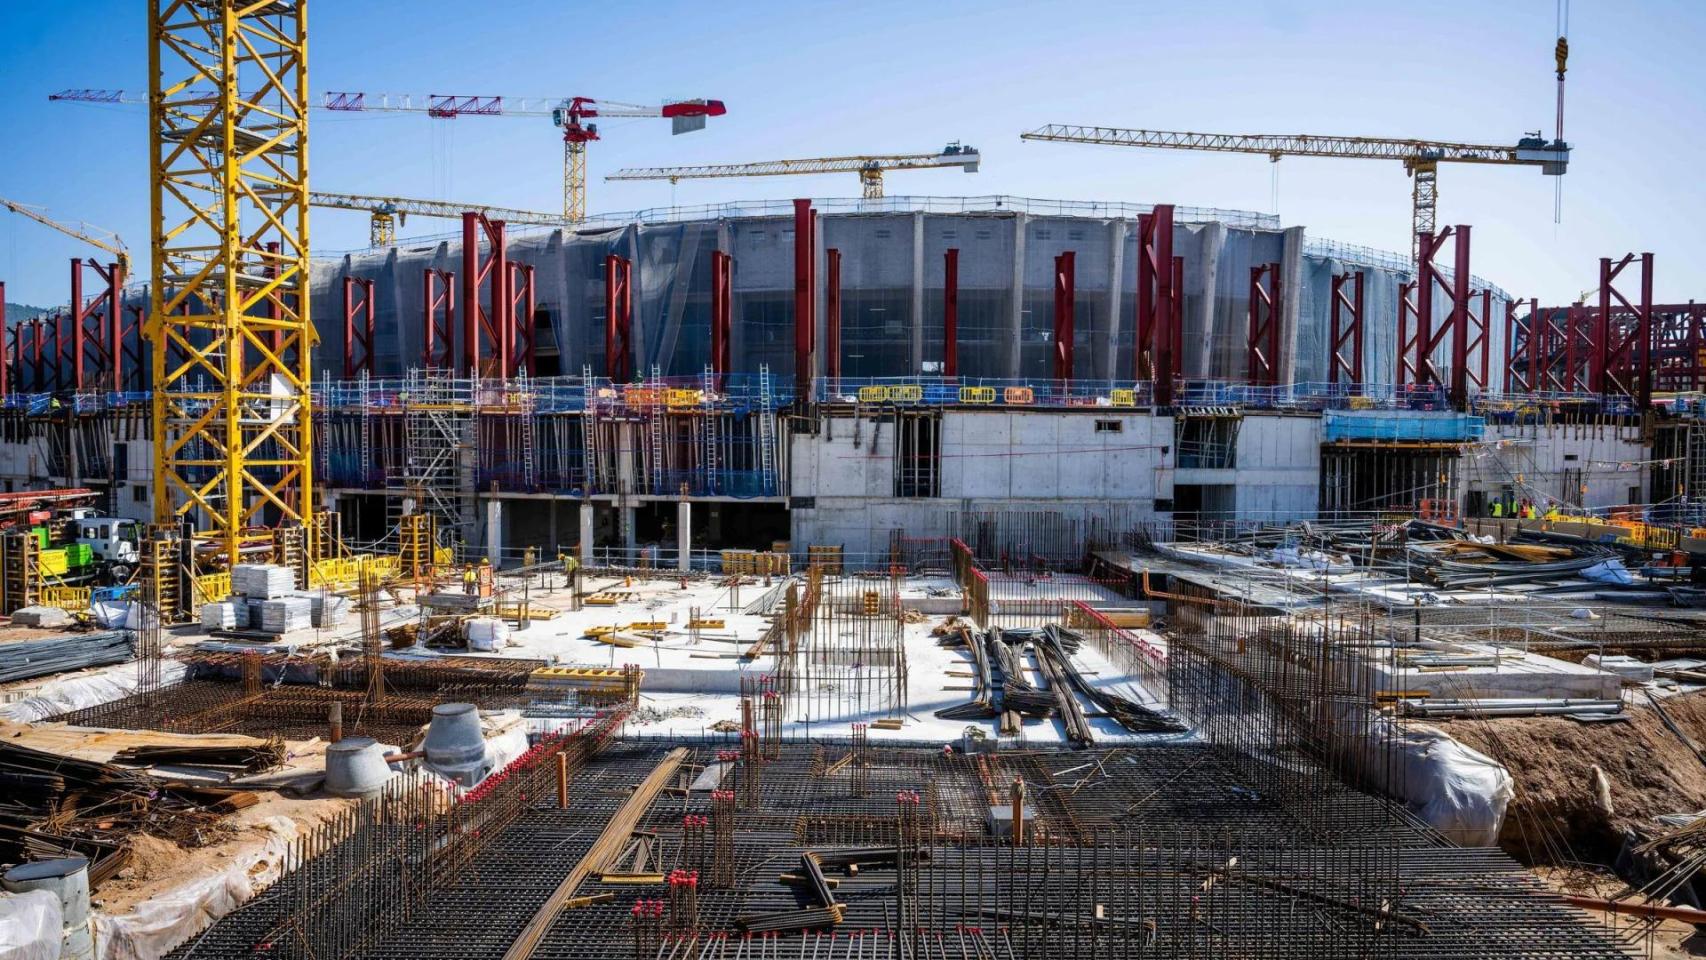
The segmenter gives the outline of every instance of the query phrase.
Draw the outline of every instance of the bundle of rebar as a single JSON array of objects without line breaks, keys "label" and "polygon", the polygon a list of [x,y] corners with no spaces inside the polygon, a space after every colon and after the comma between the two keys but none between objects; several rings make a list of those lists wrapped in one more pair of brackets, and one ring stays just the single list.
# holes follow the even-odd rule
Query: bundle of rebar
[{"label": "bundle of rebar", "polygon": [[283,740],[276,737],[258,745],[240,745],[185,743],[141,745],[127,747],[117,752],[112,759],[116,763],[137,766],[183,765],[198,767],[227,768],[253,773],[263,771],[282,764],[286,755]]},{"label": "bundle of rebar", "polygon": [[10,682],[128,661],[135,656],[135,634],[128,630],[111,630],[55,636],[37,639],[9,642],[0,647],[0,683]]},{"label": "bundle of rebar", "polygon": [[1183,732],[1189,728],[1181,720],[1147,708],[1127,698],[1093,686],[1072,663],[1071,653],[1082,645],[1082,638],[1071,629],[1051,624],[1042,633],[1036,647],[1042,652],[1044,661],[1053,663],[1059,675],[1070,688],[1093,703],[1127,730],[1133,732]]}]

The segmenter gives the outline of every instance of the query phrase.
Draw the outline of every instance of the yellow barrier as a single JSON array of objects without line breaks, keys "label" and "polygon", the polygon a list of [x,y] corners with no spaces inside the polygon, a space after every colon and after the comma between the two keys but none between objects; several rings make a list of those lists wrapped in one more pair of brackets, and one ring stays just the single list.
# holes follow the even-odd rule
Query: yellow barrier
[{"label": "yellow barrier", "polygon": [[1137,402],[1136,389],[1117,388],[1110,391],[1110,405],[1117,407],[1135,407]]},{"label": "yellow barrier", "polygon": [[221,601],[229,597],[232,591],[230,574],[226,572],[217,572],[196,577],[193,582],[192,607],[198,610],[202,604]]},{"label": "yellow barrier", "polygon": [[889,397],[892,402],[903,403],[916,403],[922,401],[922,388],[918,385],[897,385],[888,389]]},{"label": "yellow barrier", "polygon": [[993,403],[995,399],[995,390],[991,387],[960,387],[958,396],[961,403],[974,404],[986,404]]},{"label": "yellow barrier", "polygon": [[1030,404],[1034,402],[1034,391],[1028,387],[1006,387],[1003,392],[1003,402],[1009,404]]},{"label": "yellow barrier", "polygon": [[676,409],[694,407],[703,403],[705,396],[703,391],[696,389],[670,388],[666,392],[666,403],[669,408]]},{"label": "yellow barrier", "polygon": [[43,586],[41,590],[39,602],[45,606],[55,607],[70,612],[79,612],[89,610],[91,602],[91,588],[70,586]]},{"label": "yellow barrier", "polygon": [[880,386],[866,386],[859,388],[858,395],[859,401],[865,403],[879,403],[888,400],[888,387]]}]

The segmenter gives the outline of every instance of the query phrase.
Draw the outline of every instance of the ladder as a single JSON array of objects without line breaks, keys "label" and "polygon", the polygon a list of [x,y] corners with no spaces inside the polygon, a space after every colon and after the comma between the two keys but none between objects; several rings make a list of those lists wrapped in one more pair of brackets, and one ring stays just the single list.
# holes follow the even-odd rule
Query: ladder
[{"label": "ladder", "polygon": [[521,451],[521,474],[522,488],[531,491],[535,489],[536,477],[534,438],[534,402],[533,389],[526,378],[526,373],[522,370],[515,384],[514,395],[516,399],[515,406],[519,416],[512,418],[519,433],[518,440]]},{"label": "ladder", "polygon": [[583,408],[583,430],[582,445],[584,461],[585,493],[590,494],[611,488],[605,483],[603,458],[600,451],[598,423],[596,412],[598,402],[596,382],[590,365],[583,365],[582,377],[584,397]]},{"label": "ladder", "polygon": [[705,478],[704,492],[708,495],[717,495],[721,490],[719,471],[719,431],[722,415],[714,400],[714,389],[717,381],[710,367],[706,367],[703,376],[703,432],[704,452],[703,459]]},{"label": "ladder", "polygon": [[658,365],[652,365],[650,373],[650,385],[654,400],[647,409],[650,456],[650,469],[645,488],[654,494],[668,493],[663,460],[664,441],[663,437],[664,421],[667,407],[663,400],[664,389]]},{"label": "ladder", "polygon": [[760,496],[778,496],[780,492],[776,484],[776,431],[775,406],[768,365],[760,365],[759,375],[758,434],[759,438],[758,467],[760,474]]},{"label": "ladder", "polygon": [[373,475],[376,463],[372,445],[372,427],[370,395],[368,388],[368,373],[364,370],[359,373],[358,382],[360,416],[358,446],[360,457],[360,470],[364,480],[369,480]]}]

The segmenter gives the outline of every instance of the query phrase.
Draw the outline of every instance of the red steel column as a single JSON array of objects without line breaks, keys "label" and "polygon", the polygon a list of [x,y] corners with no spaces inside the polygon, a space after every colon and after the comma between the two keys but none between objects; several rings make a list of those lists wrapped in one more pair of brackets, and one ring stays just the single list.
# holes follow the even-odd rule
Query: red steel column
[{"label": "red steel column", "polygon": [[1182,261],[1176,263],[1172,253],[1173,206],[1161,204],[1139,218],[1135,339],[1135,378],[1152,380],[1154,402],[1160,406],[1171,406],[1176,373],[1174,333],[1180,317],[1176,281],[1182,273]]},{"label": "red steel column", "polygon": [[1054,354],[1053,377],[1057,380],[1070,382],[1073,378],[1075,338],[1074,326],[1075,300],[1075,251],[1066,251],[1055,257],[1054,280]]},{"label": "red steel column", "polygon": [[[84,306],[82,300],[82,275],[83,261],[79,258],[71,258],[71,281],[70,285],[72,332],[72,370],[71,379],[72,389],[80,391],[83,387],[83,374],[85,351],[84,322]],[[56,364],[58,359],[56,349]]]},{"label": "red steel column", "polygon": [[17,355],[17,331],[9,329],[6,323],[5,308],[5,282],[0,280],[0,400],[9,395],[10,389],[10,368],[13,357]]},{"label": "red steel column", "polygon": [[512,336],[510,343],[514,345],[510,355],[511,373],[525,372],[529,377],[536,375],[536,353],[535,348],[536,326],[534,318],[536,301],[533,264],[510,262],[506,296],[506,311]]},{"label": "red steel column", "polygon": [[944,298],[943,325],[943,376],[949,378],[957,377],[958,275],[958,248],[947,248],[944,253],[944,271],[943,292]]},{"label": "red steel column", "polygon": [[714,251],[712,255],[712,286],[710,343],[711,365],[715,390],[724,390],[731,365],[732,301],[732,256],[722,251]]},{"label": "red steel column", "polygon": [[631,348],[631,265],[629,260],[611,253],[605,260],[605,291],[606,321],[605,335],[606,375],[613,383],[625,383],[632,379],[629,352]]},{"label": "red steel column", "polygon": [[462,300],[464,312],[462,369],[464,376],[479,377],[481,308],[479,298],[479,286],[481,278],[478,245],[479,214],[469,210],[463,214]]},{"label": "red steel column", "polygon": [[838,249],[830,248],[826,250],[826,327],[825,376],[833,381],[841,377],[841,284],[840,279],[841,255]]},{"label": "red steel column", "polygon": [[123,289],[125,278],[122,265],[109,262],[107,272],[108,290],[106,295],[108,314],[106,327],[107,331],[108,351],[107,359],[111,378],[111,390],[118,392],[123,390],[124,377],[123,358],[124,354]]},{"label": "red steel column", "polygon": [[810,396],[814,371],[815,335],[815,218],[810,199],[794,199],[794,327],[795,364],[794,375],[796,395],[802,397]]}]

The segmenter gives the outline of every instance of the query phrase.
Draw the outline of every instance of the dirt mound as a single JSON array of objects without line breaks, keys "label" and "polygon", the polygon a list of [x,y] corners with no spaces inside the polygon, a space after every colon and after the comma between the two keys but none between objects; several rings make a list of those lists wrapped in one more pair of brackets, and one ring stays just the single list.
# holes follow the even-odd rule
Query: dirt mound
[{"label": "dirt mound", "polygon": [[[1579,861],[1609,862],[1621,845],[1624,831],[1632,826],[1651,833],[1653,815],[1706,810],[1706,764],[1667,727],[1641,694],[1628,707],[1629,723],[1582,724],[1563,717],[1504,718],[1493,720],[1460,720],[1438,725],[1453,738],[1502,762],[1515,779],[1515,796],[1507,814],[1499,843],[1512,855],[1529,864],[1552,864]],[[1663,706],[1684,733],[1699,744],[1706,745],[1706,696],[1706,692],[1663,699]],[[1603,808],[1596,766],[1603,775],[1612,804],[1609,812]]]}]

